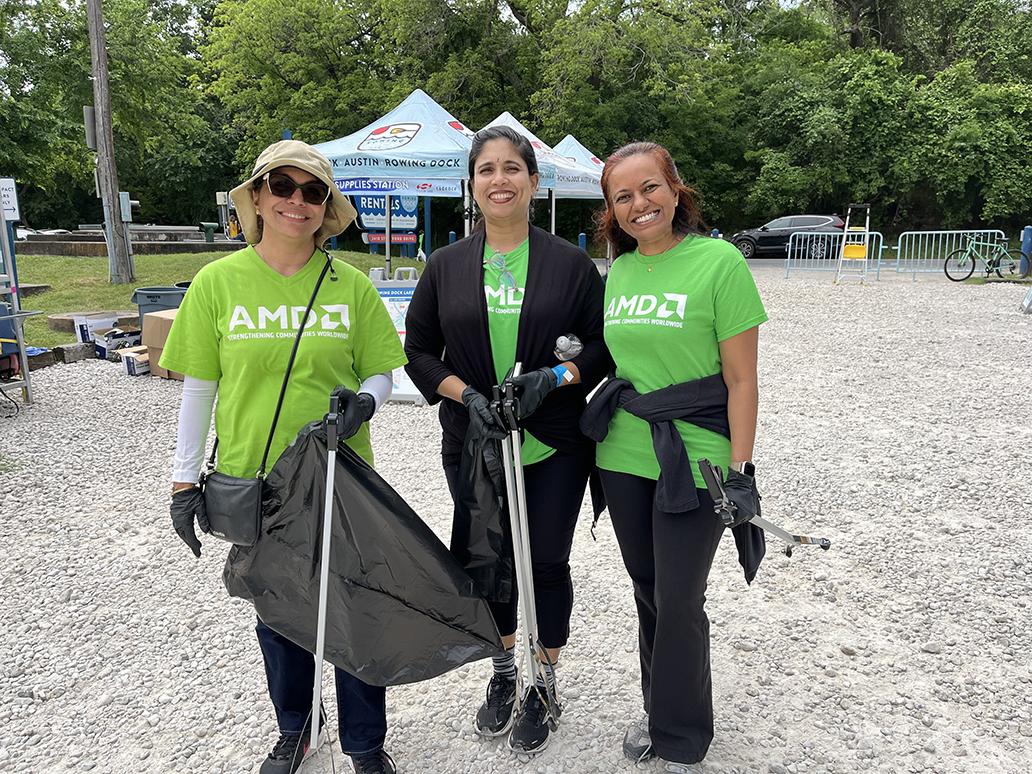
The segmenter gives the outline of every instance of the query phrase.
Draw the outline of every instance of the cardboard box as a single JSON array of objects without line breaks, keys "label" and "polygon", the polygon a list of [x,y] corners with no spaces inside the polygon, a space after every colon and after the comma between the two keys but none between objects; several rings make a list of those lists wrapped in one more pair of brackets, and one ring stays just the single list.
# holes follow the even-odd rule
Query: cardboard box
[{"label": "cardboard box", "polygon": [[149,313],[144,316],[144,331],[142,342],[148,349],[150,371],[152,375],[168,379],[183,380],[183,375],[160,367],[159,362],[164,345],[177,313],[179,309],[170,309]]},{"label": "cardboard box", "polygon": [[127,355],[147,352],[147,347],[142,344],[134,346],[118,349],[114,353],[117,360],[120,360]]},{"label": "cardboard box", "polygon": [[114,355],[117,350],[136,346],[141,344],[141,331],[137,329],[111,327],[94,330],[94,344],[97,357],[114,361],[118,358]]},{"label": "cardboard box", "polygon": [[115,361],[124,362],[126,356],[144,354],[148,352],[147,347],[141,344],[136,346],[118,349],[113,352]]},{"label": "cardboard box", "polygon": [[118,319],[117,315],[83,315],[73,317],[73,324],[76,335],[76,340],[80,343],[93,344],[96,331],[102,329],[108,329],[117,325]]},{"label": "cardboard box", "polygon": [[183,381],[185,376],[182,373],[171,371],[158,365],[163,349],[148,347],[148,353],[150,365],[150,372],[152,375],[167,379]]},{"label": "cardboard box", "polygon": [[126,374],[130,376],[139,376],[148,375],[150,371],[149,355],[147,351],[137,352],[123,353],[122,358],[123,367]]}]

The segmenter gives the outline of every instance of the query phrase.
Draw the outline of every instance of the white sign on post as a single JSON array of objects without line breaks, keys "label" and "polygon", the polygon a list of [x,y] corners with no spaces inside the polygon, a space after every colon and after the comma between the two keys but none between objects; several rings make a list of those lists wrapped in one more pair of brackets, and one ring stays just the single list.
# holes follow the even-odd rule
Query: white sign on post
[{"label": "white sign on post", "polygon": [[0,196],[2,196],[2,204],[4,217],[8,222],[21,221],[16,190],[15,181],[10,178],[0,178]]},{"label": "white sign on post", "polygon": [[[416,285],[416,281],[402,281],[390,280],[373,282],[404,344],[406,330],[405,320],[410,301]],[[425,400],[410,379],[403,367],[393,370],[393,388],[391,400],[401,402],[412,402],[418,405],[425,405]]]}]

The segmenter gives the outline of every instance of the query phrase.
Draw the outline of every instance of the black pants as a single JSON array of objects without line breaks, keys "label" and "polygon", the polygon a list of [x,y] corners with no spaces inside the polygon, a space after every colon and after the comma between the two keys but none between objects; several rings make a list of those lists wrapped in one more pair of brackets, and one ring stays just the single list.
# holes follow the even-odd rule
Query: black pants
[{"label": "black pants", "polygon": [[[574,532],[589,474],[593,466],[593,459],[585,453],[565,453],[557,450],[551,457],[523,468],[526,490],[528,529],[533,571],[535,603],[541,642],[545,648],[559,648],[567,645],[573,601],[573,589],[569,561]],[[509,603],[489,603],[500,633],[504,636],[516,632],[518,599],[515,589]],[[444,468],[454,502],[459,482],[459,464],[446,462]]]},{"label": "black pants", "polygon": [[704,609],[708,574],[724,528],[714,513],[712,500],[706,490],[698,490],[699,506],[694,510],[674,515],[656,511],[653,504],[656,482],[646,478],[603,470],[601,475],[609,510],[623,558],[632,580],[639,621],[639,643],[643,697],[654,751],[663,759],[690,764],[704,759],[714,734],[710,662],[709,621]]},{"label": "black pants", "polygon": [[[298,733],[302,731],[312,709],[315,662],[313,654],[274,631],[258,619],[256,630],[264,661],[270,696],[274,705],[281,733]],[[345,671],[334,667],[338,713],[339,738],[342,750],[347,755],[358,755],[382,749],[386,737],[387,725],[384,687],[368,685]]]}]

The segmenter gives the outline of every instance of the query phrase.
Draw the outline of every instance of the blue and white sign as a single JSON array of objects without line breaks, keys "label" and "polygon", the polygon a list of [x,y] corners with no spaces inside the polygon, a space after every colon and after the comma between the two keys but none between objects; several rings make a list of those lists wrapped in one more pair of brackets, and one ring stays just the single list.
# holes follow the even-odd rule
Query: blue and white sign
[{"label": "blue and white sign", "polygon": [[461,181],[456,179],[390,178],[355,177],[357,178],[336,178],[335,182],[339,190],[346,195],[383,193],[384,194],[408,194],[412,195],[459,198],[462,194]]},{"label": "blue and white sign", "polygon": [[[363,229],[385,230],[386,226],[386,216],[385,212],[386,196],[370,195],[355,195],[353,199],[359,216],[360,224]],[[392,230],[415,230],[418,225],[418,196],[392,196],[392,209],[391,226]]]}]

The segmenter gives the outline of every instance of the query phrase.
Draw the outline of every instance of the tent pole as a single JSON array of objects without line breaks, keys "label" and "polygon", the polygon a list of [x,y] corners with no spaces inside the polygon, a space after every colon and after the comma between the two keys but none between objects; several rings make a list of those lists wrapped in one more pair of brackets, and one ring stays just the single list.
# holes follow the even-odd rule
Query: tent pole
[{"label": "tent pole", "polygon": [[386,214],[385,225],[385,280],[391,280],[391,227],[392,197],[390,194],[386,194],[385,201]]},{"label": "tent pole", "polygon": [[431,197],[428,196],[424,198],[424,252],[427,257],[432,252],[431,237]]},{"label": "tent pole", "polygon": [[556,233],[556,207],[555,190],[550,188],[548,194],[550,206],[550,230],[553,235]]}]

